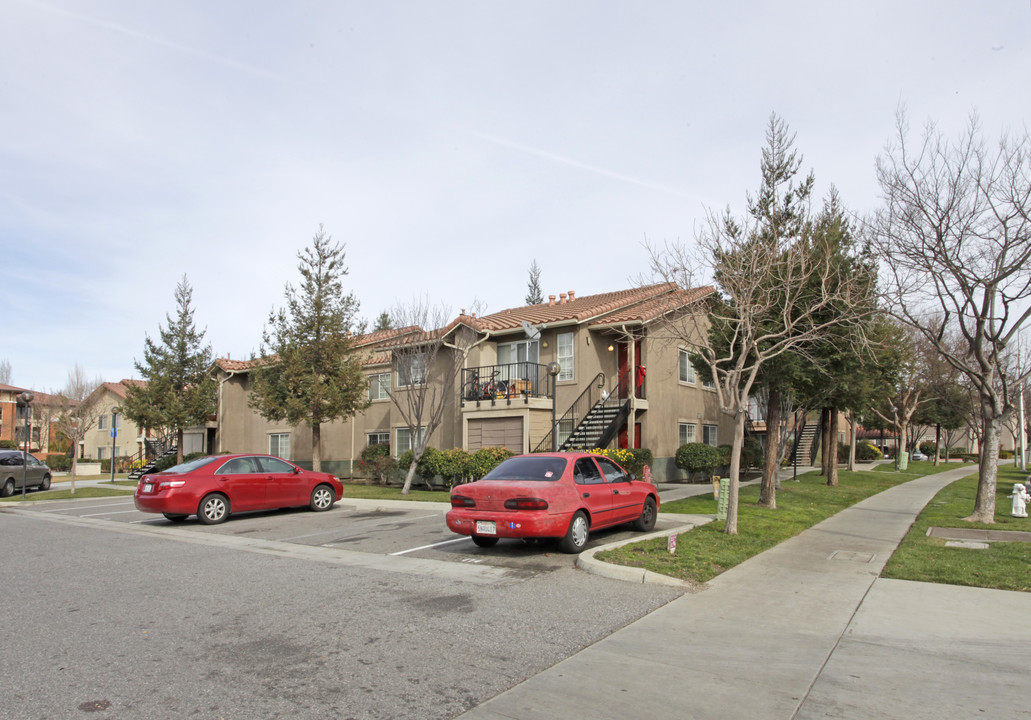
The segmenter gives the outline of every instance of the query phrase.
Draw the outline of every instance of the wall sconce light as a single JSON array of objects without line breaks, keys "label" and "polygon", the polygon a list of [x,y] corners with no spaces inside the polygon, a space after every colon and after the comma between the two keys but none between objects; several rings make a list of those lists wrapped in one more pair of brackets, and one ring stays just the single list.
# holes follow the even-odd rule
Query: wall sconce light
[{"label": "wall sconce light", "polygon": [[613,344],[609,344],[607,349],[608,349],[609,352],[613,352],[614,350],[614,346]]},{"label": "wall sconce light", "polygon": [[549,346],[548,342],[546,340],[542,340],[544,341],[541,341],[541,346],[544,348],[548,348]]}]

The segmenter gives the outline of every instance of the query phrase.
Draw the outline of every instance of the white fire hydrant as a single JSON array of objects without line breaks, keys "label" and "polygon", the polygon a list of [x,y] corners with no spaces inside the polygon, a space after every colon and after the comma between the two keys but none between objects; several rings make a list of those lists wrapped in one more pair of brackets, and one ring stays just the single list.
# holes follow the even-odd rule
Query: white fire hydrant
[{"label": "white fire hydrant", "polygon": [[1008,496],[1012,499],[1012,508],[1011,515],[1014,517],[1024,518],[1028,517],[1026,506],[1028,501],[1028,493],[1024,484],[1015,483],[1012,494]]}]

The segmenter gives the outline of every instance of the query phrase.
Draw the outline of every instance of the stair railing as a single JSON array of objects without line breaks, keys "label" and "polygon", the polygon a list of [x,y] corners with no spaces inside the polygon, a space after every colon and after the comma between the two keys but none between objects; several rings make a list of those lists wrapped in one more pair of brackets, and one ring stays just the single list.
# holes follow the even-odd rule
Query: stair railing
[{"label": "stair railing", "polygon": [[[577,418],[583,419],[590,410],[597,402],[596,398],[601,396],[601,390],[605,383],[605,373],[599,372],[595,377],[561,417],[557,419],[550,430],[532,452],[550,452],[553,447],[553,439],[558,428],[563,422],[572,421],[574,428],[579,424]],[[555,392],[554,387],[551,392]]]}]

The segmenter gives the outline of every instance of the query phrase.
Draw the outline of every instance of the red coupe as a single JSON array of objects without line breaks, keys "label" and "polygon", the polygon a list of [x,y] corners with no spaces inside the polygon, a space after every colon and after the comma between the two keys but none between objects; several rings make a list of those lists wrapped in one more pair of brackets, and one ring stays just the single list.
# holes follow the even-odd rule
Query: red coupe
[{"label": "red coupe", "polygon": [[225,521],[232,512],[272,509],[307,505],[314,511],[328,511],[343,492],[342,484],[331,474],[305,470],[277,457],[257,454],[209,456],[188,461],[159,473],[145,475],[140,479],[134,497],[136,508],[145,512],[161,513],[170,521],[181,521],[193,513],[204,524],[215,524]]},{"label": "red coupe", "polygon": [[451,492],[451,510],[445,515],[448,528],[458,534],[469,535],[479,547],[492,547],[501,538],[559,538],[561,551],[578,554],[586,545],[590,531],[631,522],[636,530],[650,531],[654,526],[659,505],[659,495],[654,485],[636,479],[607,457],[584,453],[542,453],[517,456],[504,461],[479,481],[454,487]]}]

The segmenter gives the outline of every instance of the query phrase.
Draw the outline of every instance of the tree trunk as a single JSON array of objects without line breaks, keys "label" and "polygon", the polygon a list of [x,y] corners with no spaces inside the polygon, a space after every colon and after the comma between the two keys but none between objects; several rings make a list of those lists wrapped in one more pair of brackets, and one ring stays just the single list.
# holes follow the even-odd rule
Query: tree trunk
[{"label": "tree trunk", "polygon": [[827,486],[837,487],[839,483],[838,478],[838,457],[839,413],[837,408],[829,408],[829,433],[828,444],[826,447],[827,466],[826,481]]},{"label": "tree trunk", "polygon": [[[177,458],[176,463],[177,465],[183,463],[183,453],[184,431],[182,427],[176,429],[176,437],[177,447],[176,454]],[[114,463],[114,458],[112,458],[112,463]]]},{"label": "tree trunk", "polygon": [[312,436],[312,469],[316,472],[321,472],[321,424],[317,423],[311,426]]},{"label": "tree trunk", "polygon": [[70,494],[75,495],[75,484],[77,468],[78,451],[78,443],[76,441],[73,447],[72,459],[72,463],[70,471]]},{"label": "tree trunk", "polygon": [[826,477],[830,471],[830,464],[828,459],[831,445],[831,423],[830,419],[831,415],[829,408],[824,407],[821,411],[821,465],[820,474]]},{"label": "tree trunk", "polygon": [[989,403],[983,402],[984,419],[983,424],[983,435],[979,456],[980,464],[977,490],[973,513],[963,520],[970,522],[994,523],[999,450],[1003,417],[995,413]]},{"label": "tree trunk", "polygon": [[781,434],[781,392],[776,389],[770,389],[768,396],[766,424],[766,444],[764,454],[763,471],[759,506],[776,510],[776,484]]},{"label": "tree trunk", "polygon": [[855,413],[850,411],[847,417],[849,424],[850,431],[849,452],[847,469],[850,471],[855,471],[856,467],[857,435],[857,421]]},{"label": "tree trunk", "polygon": [[412,447],[413,455],[412,462],[408,470],[404,484],[401,491],[402,496],[409,494],[410,490],[417,468],[418,463],[425,451],[426,443],[421,444],[417,443]]},{"label": "tree trunk", "polygon": [[[730,461],[729,474],[730,488],[726,522],[724,533],[730,535],[737,535],[739,480],[741,450],[743,446],[746,412],[739,408],[734,415],[734,433]],[[744,406],[747,407],[747,398]]]},{"label": "tree trunk", "polygon": [[936,436],[934,454],[934,466],[936,467],[939,465],[940,461],[941,433],[941,425],[940,423],[936,425]]}]

